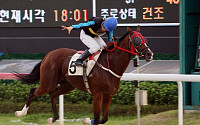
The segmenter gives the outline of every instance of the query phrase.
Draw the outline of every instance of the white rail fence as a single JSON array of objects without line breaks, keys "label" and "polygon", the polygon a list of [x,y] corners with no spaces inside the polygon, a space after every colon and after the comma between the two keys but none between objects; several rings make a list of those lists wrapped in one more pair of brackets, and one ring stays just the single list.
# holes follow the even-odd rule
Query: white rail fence
[{"label": "white rail fence", "polygon": [[[200,82],[200,76],[198,75],[194,75],[176,74],[140,74],[128,73],[124,73],[122,78],[121,79],[121,80],[130,81],[136,80],[143,81],[176,81],[178,86],[178,125],[183,125],[183,93],[182,82]],[[59,107],[60,121],[60,125],[63,125],[64,123],[64,101],[63,96],[62,94],[59,98]],[[13,74],[9,73],[0,73],[0,79],[17,79]]]},{"label": "white rail fence", "polygon": [[[183,125],[183,91],[182,82],[200,82],[200,76],[198,75],[194,75],[176,74],[140,74],[128,73],[124,73],[122,78],[121,79],[121,80],[130,81],[136,80],[143,81],[176,81],[178,86],[178,125]],[[63,108],[60,108],[60,118],[63,118],[63,114],[64,110]],[[60,119],[60,125],[63,125],[63,119]],[[63,96],[60,96],[60,101],[64,102],[63,101]],[[63,107],[63,103],[60,103],[59,106],[62,107]]]},{"label": "white rail fence", "polygon": [[135,80],[144,81],[176,81],[178,86],[178,125],[183,125],[183,94],[182,81],[189,82],[200,82],[200,76],[198,75],[193,75],[177,74],[138,74],[128,73],[124,73],[122,78],[121,80],[131,81]]}]

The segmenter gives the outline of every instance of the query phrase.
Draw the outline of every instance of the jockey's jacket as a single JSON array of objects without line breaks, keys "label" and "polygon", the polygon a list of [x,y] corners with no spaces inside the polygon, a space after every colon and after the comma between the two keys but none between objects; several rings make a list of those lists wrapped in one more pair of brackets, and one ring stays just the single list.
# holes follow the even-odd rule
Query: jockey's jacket
[{"label": "jockey's jacket", "polygon": [[86,34],[94,38],[94,37],[99,35],[100,36],[104,35],[106,33],[108,34],[109,40],[110,42],[114,41],[113,30],[109,32],[107,31],[108,32],[103,32],[102,33],[101,28],[103,24],[104,26],[105,18],[101,17],[94,17],[90,19],[89,20],[87,23],[81,23],[76,25],[72,25],[73,28],[76,29],[83,29]]}]

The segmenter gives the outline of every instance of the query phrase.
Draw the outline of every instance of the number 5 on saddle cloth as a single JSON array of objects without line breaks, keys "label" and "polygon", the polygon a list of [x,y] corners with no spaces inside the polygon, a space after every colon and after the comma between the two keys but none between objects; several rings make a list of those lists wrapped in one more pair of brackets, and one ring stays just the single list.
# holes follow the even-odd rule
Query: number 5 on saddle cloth
[{"label": "number 5 on saddle cloth", "polygon": [[[69,63],[68,70],[68,75],[72,76],[76,76],[78,75],[82,76],[83,74],[83,67],[81,66],[77,66],[75,65],[75,61],[79,58],[83,51],[78,51],[77,53],[73,55]],[[85,61],[87,64],[87,65],[86,71],[87,77],[93,68],[95,64],[95,60],[96,62],[99,57],[102,51],[103,50],[99,50],[99,51],[95,53],[85,60]]]}]

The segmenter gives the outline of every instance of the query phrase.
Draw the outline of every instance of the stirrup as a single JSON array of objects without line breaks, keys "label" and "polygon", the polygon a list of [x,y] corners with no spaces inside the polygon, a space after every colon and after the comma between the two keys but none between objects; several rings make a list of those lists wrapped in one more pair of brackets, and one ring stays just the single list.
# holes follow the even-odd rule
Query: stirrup
[{"label": "stirrup", "polygon": [[87,67],[85,63],[82,62],[84,61],[76,61],[75,64],[77,66],[81,66],[85,68]]}]

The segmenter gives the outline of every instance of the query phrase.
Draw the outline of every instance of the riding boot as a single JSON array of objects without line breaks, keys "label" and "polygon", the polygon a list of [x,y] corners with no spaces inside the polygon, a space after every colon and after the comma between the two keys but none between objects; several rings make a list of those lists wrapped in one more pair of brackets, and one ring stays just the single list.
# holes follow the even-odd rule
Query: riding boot
[{"label": "riding boot", "polygon": [[85,67],[87,66],[83,64],[83,61],[91,55],[91,53],[87,50],[85,50],[81,55],[76,61],[76,63],[75,61],[76,66],[81,66]]}]

